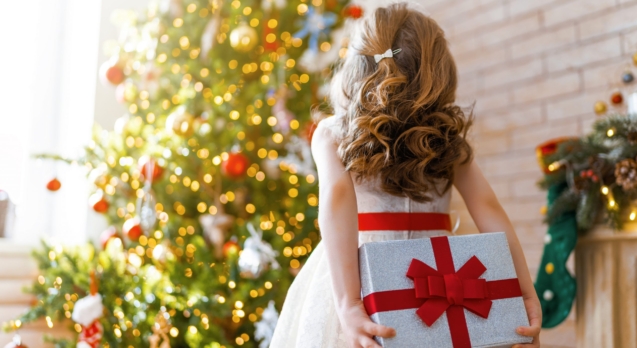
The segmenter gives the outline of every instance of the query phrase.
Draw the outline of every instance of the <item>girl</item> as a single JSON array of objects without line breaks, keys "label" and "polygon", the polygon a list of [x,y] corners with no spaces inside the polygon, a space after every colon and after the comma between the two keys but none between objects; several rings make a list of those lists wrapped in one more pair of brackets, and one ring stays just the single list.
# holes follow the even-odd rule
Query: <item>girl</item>
[{"label": "girl", "polygon": [[446,230],[358,232],[357,214],[365,212],[427,212],[448,213],[451,185],[455,186],[463,198],[473,219],[481,232],[506,231],[531,326],[517,328],[518,334],[534,337],[533,343],[515,347],[539,347],[541,310],[520,245],[513,228],[490,186],[473,160],[471,148],[465,138],[471,121],[454,102],[457,83],[457,71],[442,31],[433,20],[403,4],[397,4],[384,8],[379,8],[356,29],[349,52],[333,81],[331,101],[335,116],[320,121],[312,141],[312,152],[317,165],[319,180],[319,219],[323,240],[315,249],[290,288],[271,344],[272,348],[314,347],[337,348],[379,347],[372,336],[393,337],[395,329],[372,323],[362,304],[358,264],[358,248],[361,243],[398,239],[425,238],[440,235],[452,235]]}]

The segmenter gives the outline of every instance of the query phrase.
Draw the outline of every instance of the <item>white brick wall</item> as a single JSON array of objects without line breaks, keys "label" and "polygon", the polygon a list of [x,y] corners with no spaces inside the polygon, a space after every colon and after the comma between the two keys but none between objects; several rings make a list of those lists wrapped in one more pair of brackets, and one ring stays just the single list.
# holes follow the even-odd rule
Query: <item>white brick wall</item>
[{"label": "white brick wall", "polygon": [[[541,141],[560,136],[577,136],[587,133],[596,117],[592,110],[595,100],[608,100],[611,90],[622,87],[621,74],[627,67],[631,67],[631,55],[637,51],[637,0],[464,0],[418,1],[418,6],[438,21],[445,31],[460,72],[459,101],[466,104],[476,101],[475,115],[476,121],[471,136],[476,152],[476,158],[514,224],[525,250],[530,269],[536,274],[543,246],[542,239],[547,227],[542,224],[541,208],[545,203],[545,193],[537,188],[535,184],[542,174],[537,164],[534,149]],[[546,331],[543,335],[543,347],[575,347],[572,317],[558,329]],[[452,205],[462,218],[461,232],[469,233],[477,231],[457,194]]]}]

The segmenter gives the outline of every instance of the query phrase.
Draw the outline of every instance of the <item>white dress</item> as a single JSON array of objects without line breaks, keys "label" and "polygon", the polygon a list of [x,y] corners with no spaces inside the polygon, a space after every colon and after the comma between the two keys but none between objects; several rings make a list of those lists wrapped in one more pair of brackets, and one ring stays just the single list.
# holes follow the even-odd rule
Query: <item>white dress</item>
[{"label": "white dress", "polygon": [[[323,244],[319,243],[295,279],[289,290],[271,342],[270,348],[348,348],[335,308],[331,285],[331,279],[327,258]],[[416,202],[406,197],[393,196],[381,190],[378,179],[358,183],[354,182],[359,214],[379,212],[398,213],[419,213],[424,212],[449,214],[451,189],[441,196],[431,193],[433,201],[425,203]],[[411,230],[359,231],[359,245],[369,242],[422,238],[451,234],[451,227],[443,229]]]}]

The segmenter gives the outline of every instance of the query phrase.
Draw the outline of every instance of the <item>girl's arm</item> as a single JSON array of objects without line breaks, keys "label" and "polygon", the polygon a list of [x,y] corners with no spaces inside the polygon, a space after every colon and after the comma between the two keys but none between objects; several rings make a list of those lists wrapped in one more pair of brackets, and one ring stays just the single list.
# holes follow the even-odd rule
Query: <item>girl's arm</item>
[{"label": "girl's arm", "polygon": [[513,347],[539,347],[539,336],[541,325],[541,307],[528,270],[523,251],[513,227],[491,187],[474,161],[470,161],[469,163],[457,166],[455,176],[454,185],[462,196],[470,214],[481,233],[490,232],[498,232],[505,231],[521,288],[530,324],[530,327],[519,327],[517,330],[520,335],[534,337],[533,344],[517,345]]},{"label": "girl's arm", "polygon": [[332,282],[333,293],[337,311],[341,325],[348,338],[350,347],[380,347],[371,337],[375,336],[390,337],[396,334],[393,329],[373,323],[365,311],[361,298],[361,290],[358,260],[358,229],[356,196],[350,175],[346,171],[337,154],[337,146],[333,141],[331,135],[324,125],[331,120],[320,121],[312,139],[312,153],[317,166],[319,181],[319,221],[322,237],[322,242],[325,246]]}]

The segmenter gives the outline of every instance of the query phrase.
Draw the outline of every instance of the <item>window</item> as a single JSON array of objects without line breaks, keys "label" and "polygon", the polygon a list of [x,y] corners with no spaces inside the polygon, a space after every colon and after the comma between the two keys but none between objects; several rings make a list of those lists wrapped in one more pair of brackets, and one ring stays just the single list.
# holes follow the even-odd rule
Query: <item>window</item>
[{"label": "window", "polygon": [[[75,158],[90,138],[93,118],[99,47],[100,0],[37,0],[26,3],[22,1],[7,1],[0,3],[0,12],[4,14],[0,27],[0,40],[2,51],[0,58],[1,77],[0,84],[0,189],[7,191],[16,205],[17,219],[11,238],[18,242],[37,243],[39,237],[47,236],[63,242],[78,242],[86,239],[88,212],[86,203],[88,192],[83,168],[49,161],[39,161],[32,158],[33,154],[47,152]],[[45,190],[46,183],[56,175],[62,183],[62,189],[54,193]]]}]

